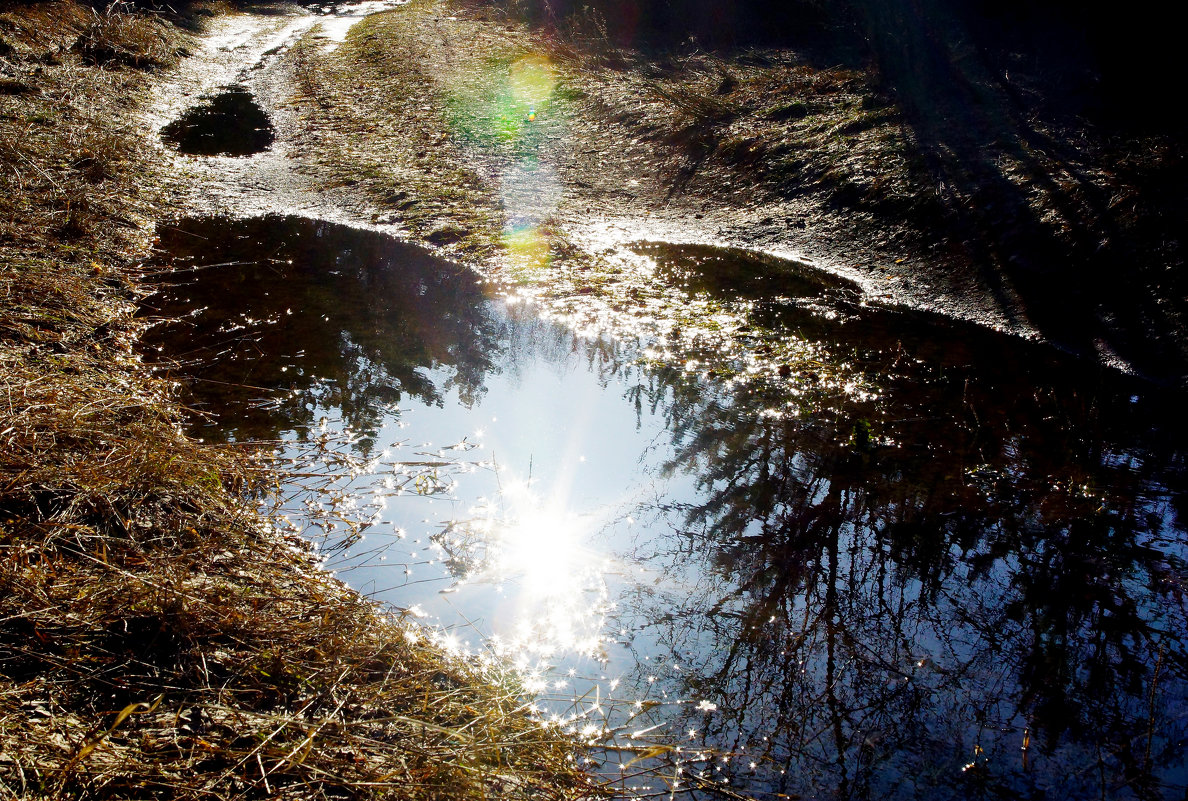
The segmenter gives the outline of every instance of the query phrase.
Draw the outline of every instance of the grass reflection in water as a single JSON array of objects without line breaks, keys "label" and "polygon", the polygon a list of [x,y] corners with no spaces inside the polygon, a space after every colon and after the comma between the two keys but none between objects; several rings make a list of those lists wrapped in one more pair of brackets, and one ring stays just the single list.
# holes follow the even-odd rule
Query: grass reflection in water
[{"label": "grass reflection in water", "polygon": [[[184,233],[163,237],[178,266],[234,264],[175,276],[202,280],[165,286],[154,304],[191,314],[183,336],[157,344],[188,359],[193,401],[220,415],[210,432],[239,437],[318,443],[318,418],[356,433],[349,449],[365,466],[334,479],[340,497],[353,499],[359,537],[334,558],[351,582],[445,620],[471,620],[524,669],[526,686],[570,701],[538,712],[590,740],[616,739],[605,757],[634,783],[834,798],[1155,798],[1181,796],[1188,785],[1188,609],[1185,605],[1186,435],[1178,398],[989,332],[922,316],[855,306],[845,288],[813,284],[811,273],[789,268],[780,298],[755,303],[742,283],[769,279],[751,264],[726,286],[695,274],[721,254],[642,247],[695,303],[711,304],[752,333],[752,352],[736,355],[680,325],[638,343],[665,357],[643,364],[634,345],[575,335],[523,306],[494,302],[470,273],[375,235],[302,220],[181,225]],[[782,361],[783,340],[813,357]]]}]

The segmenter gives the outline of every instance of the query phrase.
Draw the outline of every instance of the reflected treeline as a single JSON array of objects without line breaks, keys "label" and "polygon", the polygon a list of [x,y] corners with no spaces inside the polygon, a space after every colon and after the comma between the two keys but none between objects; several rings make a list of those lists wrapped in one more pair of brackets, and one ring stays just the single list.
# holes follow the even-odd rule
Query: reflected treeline
[{"label": "reflected treeline", "polygon": [[1111,374],[1096,374],[1042,349],[981,330],[883,311],[859,310],[835,320],[789,312],[776,322],[827,343],[831,353],[881,389],[877,399],[838,393],[810,414],[780,419],[764,412],[778,403],[748,388],[709,387],[680,370],[655,370],[633,392],[664,413],[678,449],[667,470],[696,476],[700,499],[658,515],[680,526],[671,536],[652,534],[636,557],[688,582],[661,596],[651,587],[622,606],[643,619],[628,627],[647,631],[682,667],[669,694],[719,705],[710,715],[690,705],[674,731],[694,730],[694,743],[747,752],[745,757],[705,766],[707,777],[753,793],[826,798],[1182,798],[1188,785],[1188,609],[1185,598],[1185,431],[1178,401]]},{"label": "reflected treeline", "polygon": [[505,346],[507,319],[487,298],[475,273],[381,234],[303,218],[270,216],[243,220],[191,219],[161,230],[162,287],[144,303],[144,314],[181,318],[179,322],[155,328],[145,339],[146,345],[181,363],[180,375],[188,383],[186,401],[193,409],[218,415],[205,435],[241,439],[276,439],[281,432],[304,429],[328,410],[339,410],[348,427],[365,435],[376,430],[390,407],[405,398],[440,406],[444,393],[455,388],[464,404],[473,404],[484,391],[484,375],[493,370]]}]

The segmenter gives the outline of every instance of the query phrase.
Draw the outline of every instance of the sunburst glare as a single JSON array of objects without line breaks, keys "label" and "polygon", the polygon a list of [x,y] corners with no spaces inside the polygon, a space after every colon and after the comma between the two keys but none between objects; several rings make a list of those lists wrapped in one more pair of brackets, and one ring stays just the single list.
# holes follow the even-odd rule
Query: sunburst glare
[{"label": "sunburst glare", "polygon": [[533,599],[551,599],[568,593],[583,566],[577,532],[579,524],[575,516],[559,509],[538,508],[529,510],[502,533],[503,546],[500,559],[501,570],[510,575],[518,575],[525,590]]},{"label": "sunburst glare", "polygon": [[589,546],[590,522],[569,510],[562,496],[543,502],[523,481],[504,484],[502,501],[503,513],[486,534],[489,538],[486,578],[516,589],[513,596],[518,607],[515,626],[505,644],[505,652],[531,653],[546,656],[562,652],[594,654],[600,650],[606,621],[607,589],[604,580],[609,561]]}]

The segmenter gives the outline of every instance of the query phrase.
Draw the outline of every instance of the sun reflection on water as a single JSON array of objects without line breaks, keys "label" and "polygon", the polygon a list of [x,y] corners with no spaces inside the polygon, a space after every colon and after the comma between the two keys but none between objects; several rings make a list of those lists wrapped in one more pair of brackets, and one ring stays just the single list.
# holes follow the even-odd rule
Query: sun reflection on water
[{"label": "sun reflection on water", "polygon": [[551,600],[564,595],[573,584],[573,578],[580,568],[580,556],[572,516],[558,510],[538,509],[529,512],[502,533],[503,546],[500,561],[500,569],[510,575],[519,575],[524,589],[531,599]]},{"label": "sun reflection on water", "polygon": [[542,660],[590,658],[603,662],[610,609],[607,577],[613,563],[592,544],[602,523],[593,515],[579,515],[570,508],[564,491],[543,499],[531,488],[529,481],[500,476],[497,499],[483,499],[469,510],[468,519],[447,521],[431,538],[433,550],[454,582],[442,593],[493,593],[486,602],[491,620],[498,622],[489,644],[496,653],[515,662],[522,668],[532,668]]},{"label": "sun reflection on water", "polygon": [[516,606],[513,629],[501,639],[499,650],[506,655],[529,655],[536,658],[547,658],[566,653],[597,657],[603,645],[608,593],[604,580],[609,563],[590,546],[591,526],[588,520],[569,510],[561,497],[548,501],[541,501],[524,481],[505,486],[501,501],[505,514],[485,522],[488,558],[481,578],[501,586]]}]

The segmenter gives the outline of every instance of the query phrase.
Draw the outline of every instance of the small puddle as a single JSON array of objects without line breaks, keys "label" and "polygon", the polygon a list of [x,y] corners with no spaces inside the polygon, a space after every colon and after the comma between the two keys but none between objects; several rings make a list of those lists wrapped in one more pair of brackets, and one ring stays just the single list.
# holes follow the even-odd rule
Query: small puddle
[{"label": "small puddle", "polygon": [[334,4],[314,4],[309,7],[321,16],[319,23],[321,27],[320,38],[327,42],[331,48],[344,41],[350,30],[356,23],[370,15],[395,8],[408,2],[408,0],[365,0],[362,2]]},{"label": "small puddle", "polygon": [[[295,478],[280,510],[322,545],[328,567],[360,590],[419,614],[443,644],[470,653],[497,654],[518,665],[543,717],[591,742],[614,742],[603,768],[634,789],[738,792],[749,797],[1036,797],[1057,786],[1064,798],[1182,795],[1188,783],[1183,743],[1188,735],[1188,437],[1179,399],[1025,342],[930,316],[859,306],[849,286],[799,266],[727,251],[644,244],[657,273],[691,292],[754,298],[755,349],[764,349],[759,327],[809,342],[818,359],[801,361],[781,390],[690,372],[679,353],[669,363],[639,358],[652,343],[577,334],[530,304],[500,295],[469,271],[383,235],[310,220],[269,217],[249,220],[187,220],[161,230],[160,287],[143,312],[181,318],[148,337],[150,352],[176,360],[200,437],[274,442],[279,458],[322,484]],[[313,467],[318,449],[339,456],[338,468]]]},{"label": "small puddle", "polygon": [[217,94],[205,97],[176,120],[164,126],[161,132],[162,139],[184,154],[210,156],[247,156],[267,150],[274,142],[274,129],[267,115],[244,86],[232,85],[224,88]]},{"label": "small puddle", "polygon": [[857,284],[802,263],[737,249],[698,245],[645,242],[632,246],[633,251],[656,261],[659,276],[692,292],[705,292],[713,296],[763,300],[783,298],[813,299],[832,294],[856,299],[862,294]]}]

